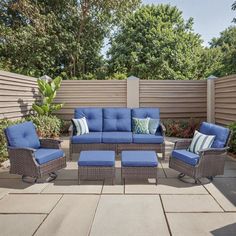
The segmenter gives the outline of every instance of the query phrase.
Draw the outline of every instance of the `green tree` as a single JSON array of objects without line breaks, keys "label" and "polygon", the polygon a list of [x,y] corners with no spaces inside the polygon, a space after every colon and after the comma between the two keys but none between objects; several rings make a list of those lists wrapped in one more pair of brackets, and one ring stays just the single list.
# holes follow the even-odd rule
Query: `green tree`
[{"label": "green tree", "polygon": [[0,0],[0,64],[1,68],[29,75],[40,76],[44,74],[54,77],[64,72],[67,76],[71,77],[75,76],[80,77],[88,73],[95,73],[103,62],[100,52],[104,38],[108,36],[111,29],[122,21],[126,14],[132,12],[139,4],[141,0],[49,0]]},{"label": "green tree", "polygon": [[201,45],[202,41],[199,35],[193,32],[193,19],[191,18],[185,22],[182,15],[182,12],[175,7],[161,4],[162,5],[147,5],[140,8],[134,13],[129,15],[111,41],[111,47],[108,53],[110,66],[110,73],[120,72],[134,75],[144,79],[169,79],[173,80],[182,79],[199,79],[205,76],[205,71],[202,71],[199,75],[199,64],[202,58],[202,54],[204,50],[203,46]]},{"label": "green tree", "polygon": [[[232,5],[232,10],[235,11],[236,9],[236,0]],[[233,22],[236,23],[236,18],[233,18]]]},{"label": "green tree", "polygon": [[211,43],[211,48],[219,50],[221,53],[220,64],[219,68],[215,70],[214,74],[218,76],[222,76],[226,75],[235,74],[236,72],[236,26],[232,26],[220,33],[220,37],[216,38],[213,38]]}]

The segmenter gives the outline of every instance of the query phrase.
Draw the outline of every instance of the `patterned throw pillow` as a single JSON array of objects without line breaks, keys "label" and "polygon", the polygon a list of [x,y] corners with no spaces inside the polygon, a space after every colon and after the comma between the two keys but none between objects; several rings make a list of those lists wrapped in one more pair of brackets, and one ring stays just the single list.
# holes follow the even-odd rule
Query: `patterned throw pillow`
[{"label": "patterned throw pillow", "polygon": [[195,131],[194,136],[188,150],[191,152],[198,154],[199,154],[199,150],[204,149],[210,148],[213,142],[214,142],[215,136],[213,135],[206,135],[201,133],[197,131]]},{"label": "patterned throw pillow", "polygon": [[159,127],[160,121],[159,119],[151,119],[150,117],[149,124],[149,133],[152,134],[156,134],[157,128]]},{"label": "patterned throw pillow", "polygon": [[84,116],[83,118],[77,119],[72,119],[72,123],[76,131],[76,135],[80,135],[89,133],[89,131],[86,118]]},{"label": "patterned throw pillow", "polygon": [[149,122],[150,118],[141,119],[139,118],[132,118],[132,129],[133,133],[138,134],[149,134],[149,128],[148,130],[149,124]]}]

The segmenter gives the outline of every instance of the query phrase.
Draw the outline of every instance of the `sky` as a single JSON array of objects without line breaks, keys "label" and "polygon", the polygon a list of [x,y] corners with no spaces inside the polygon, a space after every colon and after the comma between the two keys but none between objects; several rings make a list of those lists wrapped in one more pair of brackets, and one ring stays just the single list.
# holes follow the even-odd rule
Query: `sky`
[{"label": "sky", "polygon": [[[210,41],[214,37],[219,37],[220,33],[232,24],[232,19],[236,16],[236,12],[231,10],[231,6],[235,0],[143,0],[142,3],[145,4],[170,4],[179,8],[183,12],[183,16],[185,20],[189,19],[190,17],[194,17],[194,26],[193,24],[194,31],[202,36],[204,46],[208,46]],[[103,48],[102,50],[102,54],[105,55],[107,50],[109,46],[107,44],[107,40],[105,40],[105,44]]]}]

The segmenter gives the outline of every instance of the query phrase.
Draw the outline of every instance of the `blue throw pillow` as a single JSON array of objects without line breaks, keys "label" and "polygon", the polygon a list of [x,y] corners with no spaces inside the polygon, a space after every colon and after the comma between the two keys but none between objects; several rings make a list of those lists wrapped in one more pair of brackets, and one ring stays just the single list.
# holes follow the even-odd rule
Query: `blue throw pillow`
[{"label": "blue throw pillow", "polygon": [[158,126],[159,128],[160,123],[160,119],[151,119],[150,117],[149,123],[149,127],[148,127],[150,135],[151,134],[155,134],[157,130]]}]

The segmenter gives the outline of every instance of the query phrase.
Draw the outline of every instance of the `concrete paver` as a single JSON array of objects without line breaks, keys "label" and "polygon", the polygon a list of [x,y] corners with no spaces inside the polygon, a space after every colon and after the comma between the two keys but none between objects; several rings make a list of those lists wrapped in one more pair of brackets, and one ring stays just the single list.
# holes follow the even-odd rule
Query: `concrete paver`
[{"label": "concrete paver", "polygon": [[55,235],[56,236],[67,236],[65,235],[72,236],[74,235],[79,236],[87,236],[90,230],[91,225],[94,217],[96,208],[98,203],[99,197],[98,195],[64,195],[61,200],[52,212],[46,219],[40,227],[35,235],[40,236],[50,235],[51,236]]},{"label": "concrete paver", "polygon": [[0,235],[5,236],[29,236],[33,235],[33,234],[44,219],[47,216],[43,214],[0,214]]},{"label": "concrete paver", "polygon": [[49,213],[57,203],[60,199],[62,195],[51,195],[31,194],[10,194],[1,199],[0,204],[0,213]]},{"label": "concrete paver", "polygon": [[160,235],[164,236],[169,234],[167,226],[161,204],[159,196],[143,195],[138,196],[124,195],[102,195],[99,203],[92,227],[90,236],[121,236],[125,235],[146,236]]},{"label": "concrete paver", "polygon": [[223,212],[223,210],[217,203],[210,195],[161,195],[165,212]]},{"label": "concrete paver", "polygon": [[235,236],[236,228],[236,213],[167,213],[167,217],[171,230],[172,236],[189,236],[187,235],[196,236],[204,235],[227,236]]}]

